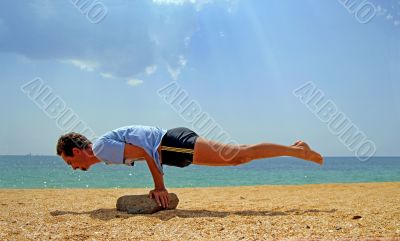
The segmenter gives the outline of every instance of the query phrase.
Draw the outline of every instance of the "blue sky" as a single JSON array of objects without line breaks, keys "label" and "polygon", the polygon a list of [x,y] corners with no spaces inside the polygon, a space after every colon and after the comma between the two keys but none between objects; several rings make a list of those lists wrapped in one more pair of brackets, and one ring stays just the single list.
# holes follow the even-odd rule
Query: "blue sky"
[{"label": "blue sky", "polygon": [[118,127],[132,124],[155,125],[166,129],[181,126],[192,127],[156,91],[175,80],[187,92],[190,99],[195,101],[236,141],[242,143],[255,143],[265,141],[283,144],[291,144],[298,139],[306,140],[325,156],[349,156],[354,155],[328,129],[327,124],[322,122],[291,92],[308,81],[313,81],[339,108],[361,130],[377,145],[376,155],[400,155],[400,1],[369,1],[375,9],[375,16],[367,23],[362,23],[338,1],[316,1],[208,0],[98,1],[107,11],[101,22],[95,23],[71,1],[32,0],[28,1],[0,1],[0,110],[2,114],[0,129],[0,154],[55,154],[56,140],[65,132],[21,91],[20,87],[38,76],[98,135]]}]

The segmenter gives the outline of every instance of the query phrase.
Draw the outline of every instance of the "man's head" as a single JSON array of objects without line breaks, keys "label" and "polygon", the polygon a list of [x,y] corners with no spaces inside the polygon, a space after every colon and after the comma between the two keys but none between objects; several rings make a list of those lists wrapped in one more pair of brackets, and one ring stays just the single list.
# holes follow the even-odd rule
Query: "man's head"
[{"label": "man's head", "polygon": [[93,154],[92,149],[92,145],[91,141],[84,136],[78,133],[72,132],[60,137],[57,144],[57,155],[61,156],[64,161],[74,169],[74,170],[78,168],[85,171],[93,164],[97,162],[92,160]]}]

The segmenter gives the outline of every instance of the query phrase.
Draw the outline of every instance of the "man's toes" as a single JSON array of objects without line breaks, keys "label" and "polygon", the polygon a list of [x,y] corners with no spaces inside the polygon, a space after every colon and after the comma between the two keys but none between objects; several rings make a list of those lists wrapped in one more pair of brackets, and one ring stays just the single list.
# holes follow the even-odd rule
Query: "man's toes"
[{"label": "man's toes", "polygon": [[302,141],[298,140],[291,146],[296,146],[300,144],[302,143],[300,142]]}]

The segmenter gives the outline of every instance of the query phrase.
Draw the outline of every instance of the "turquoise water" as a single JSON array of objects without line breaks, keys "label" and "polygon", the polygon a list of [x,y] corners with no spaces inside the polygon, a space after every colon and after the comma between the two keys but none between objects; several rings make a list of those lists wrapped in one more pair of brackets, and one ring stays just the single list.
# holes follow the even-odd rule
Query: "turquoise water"
[{"label": "turquoise water", "polygon": [[[327,157],[325,161],[325,165],[321,167],[319,165],[292,158],[278,158],[259,160],[240,166],[224,167],[213,167],[192,165],[182,168],[164,166],[164,179],[167,187],[195,187],[261,185],[296,184],[327,183],[379,182],[400,182],[400,157],[374,157],[364,163],[353,157]],[[136,163],[134,167],[115,165],[98,164],[92,167],[86,172],[78,170],[74,171],[57,156],[0,156],[0,188],[110,188],[143,187],[152,188],[153,184],[151,175],[145,162]]]}]

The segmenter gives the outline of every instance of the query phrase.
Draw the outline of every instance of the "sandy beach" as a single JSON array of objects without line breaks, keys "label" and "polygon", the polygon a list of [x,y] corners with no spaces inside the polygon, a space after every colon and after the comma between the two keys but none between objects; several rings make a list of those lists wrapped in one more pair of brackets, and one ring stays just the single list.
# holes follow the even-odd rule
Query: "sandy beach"
[{"label": "sandy beach", "polygon": [[242,240],[319,239],[328,240],[341,239],[400,240],[400,183],[360,183],[356,184],[319,184],[296,186],[264,186],[205,188],[170,188],[168,192],[175,192],[180,200],[177,210],[168,210],[149,215],[130,215],[116,210],[115,204],[118,197],[125,195],[148,193],[149,189],[0,189],[0,240],[143,240]]}]

